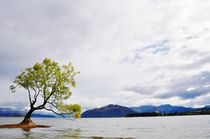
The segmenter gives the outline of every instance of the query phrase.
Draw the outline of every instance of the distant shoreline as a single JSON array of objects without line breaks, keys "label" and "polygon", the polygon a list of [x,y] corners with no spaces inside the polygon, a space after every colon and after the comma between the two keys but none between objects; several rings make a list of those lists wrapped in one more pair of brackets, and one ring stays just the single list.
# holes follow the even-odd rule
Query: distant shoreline
[{"label": "distant shoreline", "polygon": [[137,113],[135,113],[127,114],[126,117],[153,117],[160,116],[158,117],[163,116],[185,116],[200,115],[210,115],[210,111],[208,110],[198,110],[196,111],[185,112],[169,113],[165,113],[165,114],[153,112]]}]

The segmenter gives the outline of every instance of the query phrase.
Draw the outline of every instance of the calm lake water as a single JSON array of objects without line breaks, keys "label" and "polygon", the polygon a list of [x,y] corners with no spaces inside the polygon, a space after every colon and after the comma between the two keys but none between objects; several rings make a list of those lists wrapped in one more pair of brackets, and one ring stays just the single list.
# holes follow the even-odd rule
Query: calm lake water
[{"label": "calm lake water", "polygon": [[[95,118],[91,119],[82,119],[70,120],[55,118],[35,118],[32,120],[38,124],[42,124],[51,125],[51,128],[34,128],[29,131],[25,131],[21,129],[0,129],[0,139],[48,139],[103,139],[133,138],[142,139],[210,139],[210,116],[177,116],[175,117],[150,117],[128,118],[103,118],[99,119]],[[0,118],[0,124],[16,123],[20,122],[23,118]]]}]

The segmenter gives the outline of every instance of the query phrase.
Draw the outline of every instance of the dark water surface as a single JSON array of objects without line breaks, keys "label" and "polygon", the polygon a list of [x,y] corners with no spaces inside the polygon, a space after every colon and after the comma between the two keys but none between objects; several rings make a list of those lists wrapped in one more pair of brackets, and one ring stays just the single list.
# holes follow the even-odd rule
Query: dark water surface
[{"label": "dark water surface", "polygon": [[[43,124],[53,126],[48,128],[34,128],[29,131],[25,131],[22,129],[0,129],[0,139],[62,139],[101,139],[126,138],[149,139],[210,139],[210,116],[175,116],[173,117],[150,117],[128,118],[104,118],[96,119],[98,118],[86,119],[79,119],[75,120],[54,118],[34,118],[33,121],[38,124]],[[0,124],[16,123],[20,122],[23,118],[4,118],[0,117]]]}]

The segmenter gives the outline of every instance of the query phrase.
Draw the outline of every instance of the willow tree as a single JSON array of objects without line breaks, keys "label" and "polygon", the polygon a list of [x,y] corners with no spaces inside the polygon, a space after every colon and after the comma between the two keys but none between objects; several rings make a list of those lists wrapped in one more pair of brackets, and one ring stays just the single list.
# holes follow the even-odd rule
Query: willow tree
[{"label": "willow tree", "polygon": [[[74,117],[79,117],[81,112],[81,107],[77,104],[72,104],[68,105],[64,103],[66,101],[65,100],[69,99],[72,93],[71,89],[72,87],[76,87],[75,79],[73,78],[79,73],[75,71],[73,66],[70,64],[61,66],[56,62],[48,58],[45,58],[42,63],[36,63],[33,67],[27,68],[20,73],[14,80],[14,84],[10,86],[10,90],[11,89],[13,93],[18,87],[23,88],[27,91],[24,91],[27,93],[30,105],[30,109],[29,110],[26,114],[24,120],[19,124],[24,124],[33,123],[31,119],[31,116],[34,111],[44,109],[60,115],[65,114],[70,114],[76,116]],[[23,93],[25,92],[20,92]]]}]

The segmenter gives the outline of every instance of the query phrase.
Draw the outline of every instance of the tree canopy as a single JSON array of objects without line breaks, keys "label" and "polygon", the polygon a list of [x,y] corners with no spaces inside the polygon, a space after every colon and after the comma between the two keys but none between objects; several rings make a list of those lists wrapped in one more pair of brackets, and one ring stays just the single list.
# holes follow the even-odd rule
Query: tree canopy
[{"label": "tree canopy", "polygon": [[55,113],[60,115],[65,114],[71,114],[75,116],[76,117],[80,117],[81,109],[81,107],[77,104],[72,104],[68,105],[64,103],[66,101],[65,100],[69,99],[72,94],[72,93],[71,89],[75,87],[76,87],[75,76],[80,72],[76,72],[72,64],[70,63],[67,65],[60,66],[58,63],[48,58],[45,58],[42,63],[37,63],[32,67],[26,68],[15,78],[14,83],[14,84],[10,86],[11,91],[14,92],[17,88],[18,87],[26,89],[27,91],[30,104],[30,109],[28,113],[25,118],[26,119],[31,117],[31,113],[36,110],[40,110],[43,109],[54,112]]}]

